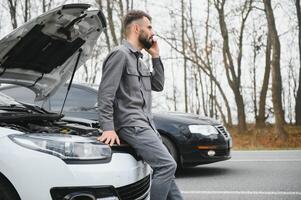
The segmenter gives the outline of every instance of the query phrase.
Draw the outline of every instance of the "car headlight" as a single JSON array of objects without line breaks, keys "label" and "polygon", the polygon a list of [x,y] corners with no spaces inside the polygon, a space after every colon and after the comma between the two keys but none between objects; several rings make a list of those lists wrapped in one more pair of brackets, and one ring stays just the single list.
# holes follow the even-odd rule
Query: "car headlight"
[{"label": "car headlight", "polygon": [[38,151],[59,157],[63,160],[70,160],[68,161],[77,160],[105,160],[111,158],[111,149],[109,146],[92,139],[78,136],[71,135],[53,134],[23,134],[21,135],[10,135],[9,137],[13,142],[26,148]]},{"label": "car headlight", "polygon": [[191,133],[195,133],[200,134],[207,136],[211,135],[215,135],[219,134],[219,133],[215,127],[210,125],[189,125],[188,127]]}]

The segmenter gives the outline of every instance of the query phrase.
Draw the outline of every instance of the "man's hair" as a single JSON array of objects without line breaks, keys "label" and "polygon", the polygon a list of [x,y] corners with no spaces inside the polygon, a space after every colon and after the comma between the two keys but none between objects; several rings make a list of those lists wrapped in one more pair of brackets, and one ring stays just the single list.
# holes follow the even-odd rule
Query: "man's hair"
[{"label": "man's hair", "polygon": [[143,11],[139,10],[132,10],[130,11],[126,14],[124,18],[123,23],[124,34],[127,35],[128,33],[128,29],[132,22],[143,18],[144,17],[148,18],[151,22],[152,19],[150,15]]}]

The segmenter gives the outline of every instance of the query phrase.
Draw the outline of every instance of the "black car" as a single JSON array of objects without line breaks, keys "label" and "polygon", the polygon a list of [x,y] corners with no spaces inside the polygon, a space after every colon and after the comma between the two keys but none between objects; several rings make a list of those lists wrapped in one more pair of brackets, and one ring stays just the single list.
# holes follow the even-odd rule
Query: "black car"
[{"label": "black car", "polygon": [[[217,121],[213,119],[192,114],[172,112],[166,112],[164,113],[154,113],[154,120],[156,127],[162,138],[163,142],[177,162],[179,167],[195,166],[201,164],[206,164],[226,160],[231,158],[232,139],[226,128]],[[97,102],[97,89],[88,86],[77,84],[72,84],[64,108],[63,112],[67,118],[64,120],[75,120],[69,117],[78,117],[96,121],[98,119],[96,110]],[[34,95],[31,90],[18,86],[10,85],[1,87],[0,91],[21,101],[34,104]],[[43,102],[43,108],[48,110],[61,112],[62,103],[66,95],[67,85],[61,88],[45,102]],[[97,122],[91,124],[97,127]]]}]

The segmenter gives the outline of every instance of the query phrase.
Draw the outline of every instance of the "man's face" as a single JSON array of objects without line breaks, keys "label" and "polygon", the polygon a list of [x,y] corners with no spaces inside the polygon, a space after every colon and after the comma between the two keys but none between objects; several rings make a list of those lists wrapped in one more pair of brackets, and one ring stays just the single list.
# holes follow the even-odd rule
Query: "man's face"
[{"label": "man's face", "polygon": [[152,30],[152,26],[151,23],[148,18],[144,17],[143,18],[139,24],[140,29],[138,37],[138,39],[142,46],[147,49],[151,48],[151,47],[153,43],[153,38],[154,34]]}]

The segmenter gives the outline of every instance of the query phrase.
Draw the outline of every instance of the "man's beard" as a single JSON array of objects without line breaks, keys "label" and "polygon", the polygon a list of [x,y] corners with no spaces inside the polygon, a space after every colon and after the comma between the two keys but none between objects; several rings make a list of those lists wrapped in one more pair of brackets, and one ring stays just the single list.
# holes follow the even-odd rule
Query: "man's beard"
[{"label": "man's beard", "polygon": [[141,30],[141,31],[138,38],[139,42],[143,45],[144,48],[149,49],[150,49],[153,44],[152,40],[148,38],[147,37],[147,36],[144,31]]}]

